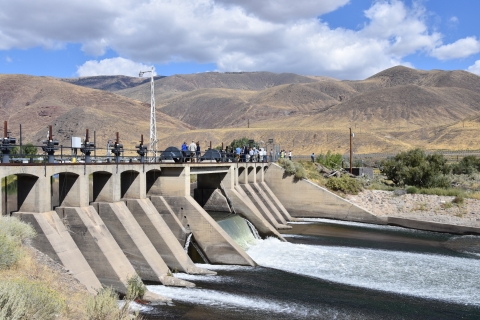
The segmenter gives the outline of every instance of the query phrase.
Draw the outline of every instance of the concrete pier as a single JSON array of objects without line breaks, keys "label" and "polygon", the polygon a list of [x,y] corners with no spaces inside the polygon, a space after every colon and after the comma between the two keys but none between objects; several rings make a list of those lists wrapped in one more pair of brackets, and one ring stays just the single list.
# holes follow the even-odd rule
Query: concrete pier
[{"label": "concrete pier", "polygon": [[[186,253],[176,237],[156,209],[153,203],[148,199],[140,199],[138,200],[126,200],[126,204],[130,211],[134,213],[133,217],[141,228],[150,242],[166,263],[171,269],[191,274],[216,274],[216,273],[202,268],[196,267],[190,258]],[[152,197],[160,201],[159,197]]]},{"label": "concrete pier", "polygon": [[123,252],[134,268],[143,280],[156,281],[168,286],[180,286],[195,287],[193,283],[169,276],[171,273],[168,267],[130,211],[124,202],[106,203],[99,202],[91,204],[97,211]]}]

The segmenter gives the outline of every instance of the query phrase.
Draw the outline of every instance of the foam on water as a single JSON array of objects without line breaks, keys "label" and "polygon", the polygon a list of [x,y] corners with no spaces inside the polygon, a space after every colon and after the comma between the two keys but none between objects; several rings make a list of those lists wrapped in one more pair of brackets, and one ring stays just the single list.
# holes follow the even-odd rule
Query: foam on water
[{"label": "foam on water", "polygon": [[278,313],[283,315],[290,314],[297,319],[302,318],[314,319],[315,318],[322,318],[335,319],[340,315],[344,318],[350,318],[349,316],[340,311],[330,308],[323,307],[313,308],[306,308],[305,306],[294,303],[277,301],[261,298],[257,296],[233,294],[209,289],[172,287],[158,286],[147,286],[148,290],[161,295],[170,297],[177,301],[192,303],[217,308],[228,309],[247,310],[251,316],[253,311],[257,311],[273,313]]},{"label": "foam on water", "polygon": [[254,269],[255,267],[248,266],[228,265],[218,265],[204,264],[196,263],[195,265],[200,268],[202,268],[214,271],[239,271],[243,270],[246,271],[250,271]]},{"label": "foam on water", "polygon": [[282,242],[275,238],[269,238],[265,240],[258,240],[256,245],[249,248],[247,252],[259,265],[289,272],[349,285],[421,297],[448,301],[465,304],[480,305],[480,260],[472,259],[405,252],[343,247],[315,246]]},{"label": "foam on water", "polygon": [[363,228],[372,229],[392,231],[406,231],[414,233],[419,232],[426,232],[424,231],[400,227],[395,226],[371,224],[358,222],[329,219],[319,218],[302,218],[303,221],[299,222],[288,222],[288,224],[310,224],[313,222],[318,222],[322,223],[342,225],[359,227]]},{"label": "foam on water", "polygon": [[192,281],[197,281],[202,280],[200,281],[217,282],[221,282],[232,281],[234,280],[229,277],[217,275],[197,275],[182,273],[175,273],[175,277],[183,280]]}]

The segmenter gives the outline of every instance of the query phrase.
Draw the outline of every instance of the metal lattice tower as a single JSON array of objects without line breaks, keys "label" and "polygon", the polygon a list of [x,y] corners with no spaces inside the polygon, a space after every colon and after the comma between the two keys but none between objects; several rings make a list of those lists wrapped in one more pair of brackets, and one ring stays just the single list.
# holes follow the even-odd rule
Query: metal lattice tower
[{"label": "metal lattice tower", "polygon": [[154,67],[149,71],[140,71],[139,76],[140,77],[141,77],[146,73],[151,73],[151,98],[150,121],[150,137],[149,150],[153,152],[153,157],[156,158],[157,147],[156,126],[156,110],[155,106],[154,87]]}]

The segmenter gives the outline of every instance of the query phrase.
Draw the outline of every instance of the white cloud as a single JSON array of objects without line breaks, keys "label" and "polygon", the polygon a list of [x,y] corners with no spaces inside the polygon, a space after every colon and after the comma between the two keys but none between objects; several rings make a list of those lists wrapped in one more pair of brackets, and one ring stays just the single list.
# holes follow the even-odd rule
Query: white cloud
[{"label": "white cloud", "polygon": [[262,19],[263,19],[275,22],[285,22],[286,20],[299,19],[306,19],[310,18],[334,11],[350,2],[350,0],[324,0],[320,1],[316,0],[259,0],[215,0],[216,3],[234,7],[241,7],[248,14],[252,14]]},{"label": "white cloud", "polygon": [[[441,34],[431,31],[425,21],[425,8],[415,3],[411,8],[399,0],[378,0],[364,13],[368,21],[359,31],[340,28],[333,29],[321,20],[321,15],[335,10],[347,4],[349,0],[197,0],[181,1],[159,0],[51,0],[33,1],[29,0],[0,0],[0,50],[41,46],[54,49],[63,47],[68,43],[80,43],[83,51],[90,56],[101,57],[109,48],[128,61],[145,61],[158,64],[182,61],[190,61],[200,63],[215,63],[220,71],[255,71],[292,72],[302,74],[325,75],[346,79],[360,79],[391,66],[404,63],[403,58],[418,51],[428,52],[441,45]],[[111,67],[102,69],[108,62],[117,66],[122,65],[120,60],[107,59],[99,61],[89,61],[79,68],[78,74],[104,71],[111,75]],[[125,65],[117,70],[130,70]]]},{"label": "white cloud", "polygon": [[5,59],[6,61],[6,62],[10,63],[14,61],[8,56],[7,55]]},{"label": "white cloud", "polygon": [[[137,77],[140,71],[146,71],[151,70],[151,66],[149,66],[126,59],[119,57],[116,58],[106,59],[99,61],[92,60],[85,62],[82,66],[78,67],[77,74],[81,77],[89,76],[110,75],[124,75]],[[153,73],[156,75],[156,72]]]},{"label": "white cloud", "polygon": [[476,74],[480,76],[480,60],[477,60],[474,65],[470,66],[467,70],[472,73]]},{"label": "white cloud", "polygon": [[459,58],[464,58],[477,53],[480,52],[480,42],[474,37],[466,37],[468,38],[460,39],[453,43],[441,46],[432,50],[431,55],[441,60],[447,60]]}]

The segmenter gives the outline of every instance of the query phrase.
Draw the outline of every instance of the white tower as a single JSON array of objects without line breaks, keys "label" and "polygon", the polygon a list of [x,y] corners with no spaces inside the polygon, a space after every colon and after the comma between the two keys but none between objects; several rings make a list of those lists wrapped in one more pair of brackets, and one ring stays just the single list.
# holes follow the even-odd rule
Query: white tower
[{"label": "white tower", "polygon": [[156,110],[155,106],[154,87],[154,68],[152,65],[152,69],[149,71],[140,71],[139,76],[140,77],[141,77],[146,73],[151,73],[151,98],[150,121],[150,141],[148,150],[153,152],[153,158],[155,161],[156,157],[157,148],[156,125]]}]

